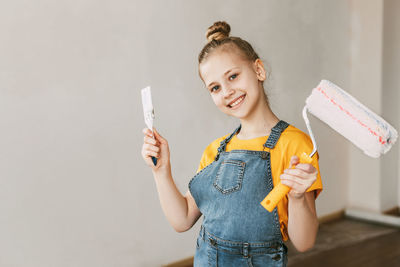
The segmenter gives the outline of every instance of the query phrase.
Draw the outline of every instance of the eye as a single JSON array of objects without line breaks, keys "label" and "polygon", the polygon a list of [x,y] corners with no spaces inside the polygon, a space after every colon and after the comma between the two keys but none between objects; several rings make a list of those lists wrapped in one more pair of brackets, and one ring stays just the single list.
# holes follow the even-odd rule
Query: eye
[{"label": "eye", "polygon": [[210,92],[214,92],[218,90],[219,89],[219,85],[217,85],[213,87],[210,89]]},{"label": "eye", "polygon": [[230,80],[231,80],[235,79],[238,75],[239,74],[234,74],[230,76],[229,79]]}]

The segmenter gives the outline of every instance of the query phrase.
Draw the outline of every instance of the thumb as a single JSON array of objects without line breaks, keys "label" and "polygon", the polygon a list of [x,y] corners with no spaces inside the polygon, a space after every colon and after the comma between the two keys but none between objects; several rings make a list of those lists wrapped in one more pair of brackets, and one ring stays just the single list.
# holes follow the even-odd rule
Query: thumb
[{"label": "thumb", "polygon": [[300,163],[299,157],[295,155],[291,157],[290,164],[290,168],[292,168],[298,164]]},{"label": "thumb", "polygon": [[166,142],[165,138],[162,137],[154,127],[153,129],[154,135],[157,140],[164,144],[166,143]]}]

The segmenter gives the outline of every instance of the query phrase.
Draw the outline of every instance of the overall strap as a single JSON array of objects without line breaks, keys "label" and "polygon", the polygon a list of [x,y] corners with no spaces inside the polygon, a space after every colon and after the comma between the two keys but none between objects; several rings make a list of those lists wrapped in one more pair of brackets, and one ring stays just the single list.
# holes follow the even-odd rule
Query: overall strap
[{"label": "overall strap", "polygon": [[215,158],[215,161],[217,161],[219,157],[220,153],[225,151],[227,143],[231,140],[236,133],[241,129],[241,125],[239,125],[239,127],[235,129],[235,131],[229,136],[222,141],[221,140],[220,145],[218,149],[218,152]]},{"label": "overall strap", "polygon": [[277,142],[281,134],[289,125],[288,123],[282,120],[280,120],[271,130],[271,132],[266,142],[263,146],[268,148],[273,149]]},{"label": "overall strap", "polygon": [[[268,148],[273,149],[277,142],[281,134],[289,125],[288,123],[282,120],[280,120],[271,130],[271,132],[266,142],[263,146]],[[238,125],[240,126],[230,135],[222,141],[220,143],[217,154],[215,157],[215,161],[219,160],[220,153],[224,152],[226,148],[227,143],[232,139],[234,135],[240,131],[242,125]]]}]

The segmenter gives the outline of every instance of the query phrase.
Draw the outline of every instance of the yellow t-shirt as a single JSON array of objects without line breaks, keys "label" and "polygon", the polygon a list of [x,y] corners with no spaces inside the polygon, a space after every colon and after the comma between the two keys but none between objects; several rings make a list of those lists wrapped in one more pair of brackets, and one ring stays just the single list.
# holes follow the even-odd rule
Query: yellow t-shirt
[{"label": "yellow t-shirt", "polygon": [[[290,124],[281,135],[274,149],[270,149],[271,169],[273,184],[276,185],[280,182],[280,175],[285,171],[283,170],[290,167],[290,158],[294,155],[300,156],[303,152],[310,154],[313,148],[312,142],[309,136],[305,133]],[[247,140],[238,139],[236,135],[235,135],[226,146],[226,151],[228,152],[232,150],[246,150],[261,151],[265,142],[266,142],[269,136],[265,136]],[[207,146],[202,156],[199,167],[197,172],[213,162],[221,141],[225,139],[229,134],[215,140]],[[288,199],[287,196],[279,202],[277,206],[280,224],[280,228],[284,242],[288,239],[287,224],[288,226]],[[317,152],[312,158],[312,165],[318,170],[317,179],[307,191],[311,191],[315,190],[315,197],[317,197],[322,190],[322,184],[318,162],[319,156]]]}]

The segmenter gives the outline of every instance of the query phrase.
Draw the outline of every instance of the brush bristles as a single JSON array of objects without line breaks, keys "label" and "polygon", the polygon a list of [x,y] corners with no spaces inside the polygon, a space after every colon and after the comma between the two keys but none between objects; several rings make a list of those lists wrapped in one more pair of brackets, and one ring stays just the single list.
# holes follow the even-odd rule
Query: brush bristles
[{"label": "brush bristles", "polygon": [[337,131],[362,150],[366,155],[376,158],[385,153],[390,149],[397,139],[397,131],[388,123],[382,118],[362,104],[349,94],[331,82],[323,79],[318,86],[314,88],[311,94],[306,100],[306,104],[308,111]]}]

